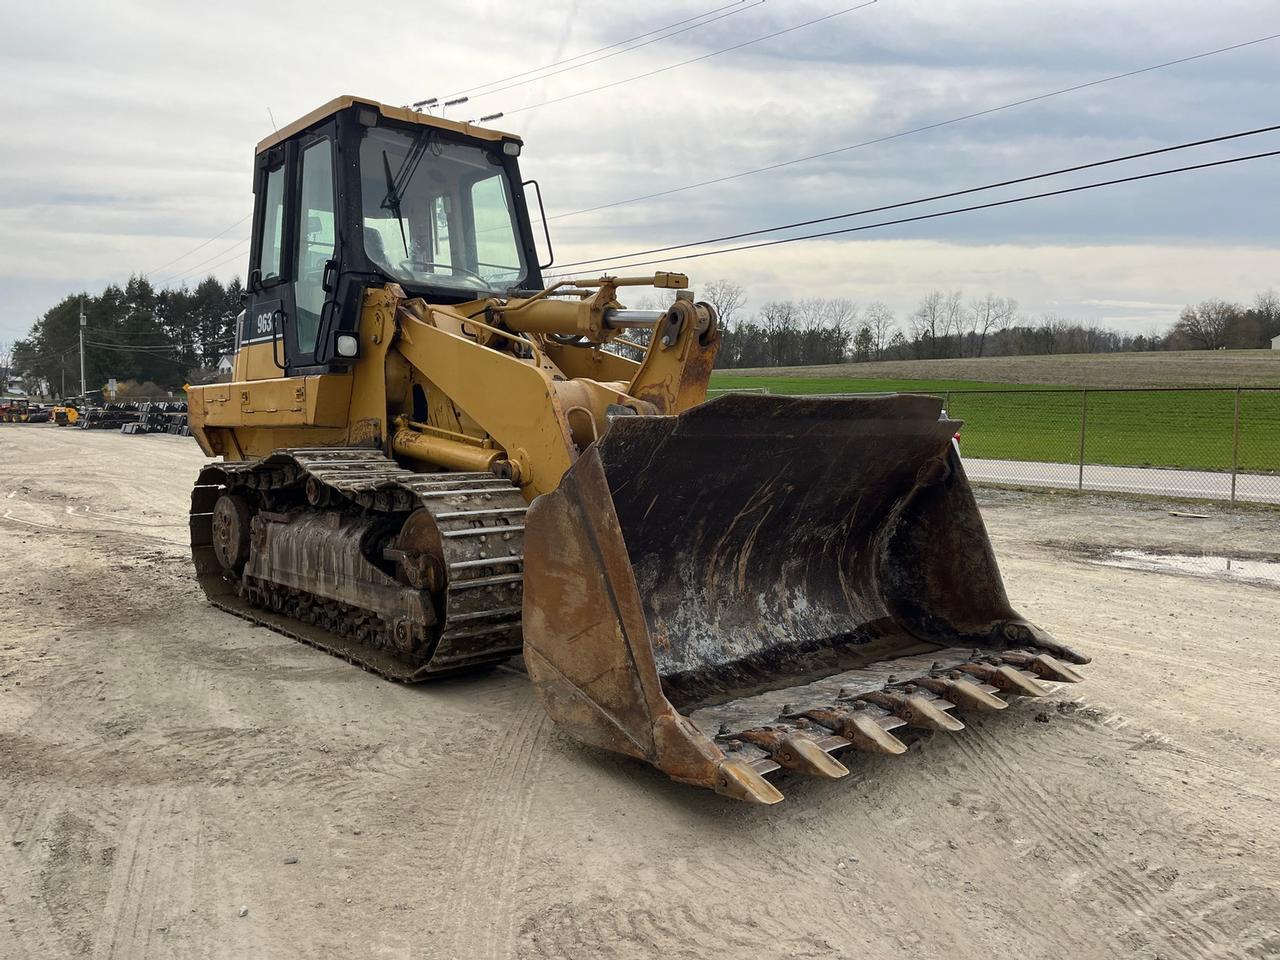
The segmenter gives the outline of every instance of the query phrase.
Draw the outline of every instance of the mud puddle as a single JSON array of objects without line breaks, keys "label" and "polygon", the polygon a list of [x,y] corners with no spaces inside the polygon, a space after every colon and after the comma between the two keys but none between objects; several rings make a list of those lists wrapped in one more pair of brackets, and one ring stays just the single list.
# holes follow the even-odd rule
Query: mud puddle
[{"label": "mud puddle", "polygon": [[1102,565],[1156,572],[1177,573],[1264,584],[1280,585],[1280,561],[1205,554],[1201,555],[1155,552],[1136,549],[1121,549],[1112,551],[1091,561]]}]

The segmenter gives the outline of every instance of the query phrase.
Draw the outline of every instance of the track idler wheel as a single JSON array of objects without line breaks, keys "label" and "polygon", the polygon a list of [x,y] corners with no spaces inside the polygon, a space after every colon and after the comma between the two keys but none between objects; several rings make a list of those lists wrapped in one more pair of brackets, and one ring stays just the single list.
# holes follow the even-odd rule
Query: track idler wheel
[{"label": "track idler wheel", "polygon": [[213,548],[216,558],[225,570],[238,574],[242,571],[250,553],[250,521],[251,511],[248,503],[242,496],[224,493],[216,500],[212,517],[212,530]]}]

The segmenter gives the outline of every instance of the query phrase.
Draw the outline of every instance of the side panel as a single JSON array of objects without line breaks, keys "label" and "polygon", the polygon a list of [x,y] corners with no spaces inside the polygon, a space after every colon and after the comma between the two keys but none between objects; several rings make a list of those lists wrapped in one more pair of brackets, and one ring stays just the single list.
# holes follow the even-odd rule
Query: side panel
[{"label": "side panel", "polygon": [[[394,307],[404,293],[396,286],[366,291],[360,326],[360,357],[349,372],[245,380],[189,388],[189,425],[205,453],[233,460],[263,456],[281,447],[338,445],[371,446],[387,450],[387,351],[394,332]],[[270,364],[270,342],[244,346],[235,360],[237,373],[245,354],[255,350]]]},{"label": "side panel", "polygon": [[[346,427],[353,379],[351,374],[328,374],[314,376],[241,382],[212,386],[201,393],[200,425],[221,426],[295,426]],[[195,412],[193,407],[190,415],[194,422]]]}]

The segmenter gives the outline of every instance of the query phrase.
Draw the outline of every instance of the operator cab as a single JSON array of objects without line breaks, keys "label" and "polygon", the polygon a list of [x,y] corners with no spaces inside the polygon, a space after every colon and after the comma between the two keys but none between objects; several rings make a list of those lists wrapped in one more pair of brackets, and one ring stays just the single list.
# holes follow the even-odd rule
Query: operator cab
[{"label": "operator cab", "polygon": [[511,135],[351,97],[342,96],[258,144],[254,178],[255,207],[245,309],[237,330],[237,351],[254,344],[270,345],[274,376],[296,376],[345,370],[358,349],[357,331],[365,288],[396,282],[409,294],[436,303],[459,303],[543,286],[540,266],[517,162],[522,141]]}]

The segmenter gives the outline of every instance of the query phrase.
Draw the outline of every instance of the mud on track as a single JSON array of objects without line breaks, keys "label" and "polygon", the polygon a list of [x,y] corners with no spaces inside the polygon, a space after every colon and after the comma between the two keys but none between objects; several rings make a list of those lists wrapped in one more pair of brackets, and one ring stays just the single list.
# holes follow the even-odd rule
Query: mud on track
[{"label": "mud on track", "polygon": [[506,670],[414,689],[399,687],[207,607],[189,575],[184,541],[187,488],[203,459],[190,439],[0,426],[0,958],[189,958],[822,957],[874,956],[1263,958],[1280,955],[1280,713],[1280,588],[1097,564],[1112,547],[1263,555],[1280,543],[1280,513],[1203,511],[1210,519],[1171,518],[1165,505],[989,492],[980,495],[1014,601],[1038,622],[1095,655],[1087,683],[925,741],[901,759],[856,758],[845,782],[790,782],[782,806],[755,810],[676,785],[639,764],[577,747],[545,720],[523,676]]}]

